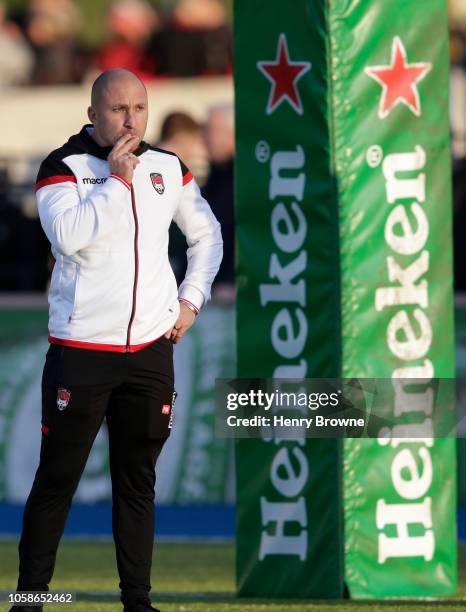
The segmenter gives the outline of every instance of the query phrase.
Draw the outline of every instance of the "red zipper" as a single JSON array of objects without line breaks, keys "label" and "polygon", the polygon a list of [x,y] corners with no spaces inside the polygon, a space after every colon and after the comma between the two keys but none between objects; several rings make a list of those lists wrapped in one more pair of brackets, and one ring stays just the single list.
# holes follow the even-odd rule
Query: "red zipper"
[{"label": "red zipper", "polygon": [[135,195],[133,187],[131,185],[131,198],[133,215],[135,223],[134,245],[135,259],[135,268],[133,288],[132,309],[127,331],[126,352],[130,352],[131,331],[131,327],[134,319],[136,307],[137,289],[139,265],[138,254],[138,237],[139,231]]}]

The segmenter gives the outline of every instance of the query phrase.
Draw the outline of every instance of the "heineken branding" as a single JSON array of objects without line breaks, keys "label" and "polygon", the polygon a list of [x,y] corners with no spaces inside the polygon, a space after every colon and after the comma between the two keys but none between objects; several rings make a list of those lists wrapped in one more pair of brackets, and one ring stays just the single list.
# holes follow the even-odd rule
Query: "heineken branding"
[{"label": "heineken branding", "polygon": [[[432,595],[451,592],[455,583],[455,550],[454,439],[437,437],[434,409],[436,398],[435,378],[448,379],[454,376],[452,313],[452,292],[449,129],[448,120],[448,63],[446,6],[442,0],[429,0],[421,6],[412,5],[411,23],[396,2],[377,2],[377,10],[365,13],[369,3],[354,1],[368,20],[365,38],[359,49],[337,57],[343,62],[333,77],[333,88],[345,87],[344,99],[348,112],[336,108],[334,121],[336,165],[339,169],[341,225],[343,375],[361,377],[385,377],[393,382],[393,398],[386,408],[390,426],[381,426],[377,440],[344,440],[345,574],[352,597]],[[355,21],[335,18],[330,29],[332,44],[338,45],[355,31]],[[423,42],[435,28],[436,41],[427,47]]]},{"label": "heineken branding", "polygon": [[386,66],[374,66],[365,68],[366,74],[378,82],[383,89],[378,111],[379,119],[385,119],[397,104],[404,104],[417,116],[421,116],[421,105],[417,83],[427,75],[433,65],[429,62],[408,63],[406,51],[401,39],[397,36],[392,41],[391,64]]},{"label": "heineken branding", "polygon": [[[426,203],[426,152],[419,144],[412,152],[388,155],[382,164],[385,180],[387,207],[391,208],[385,224],[385,239],[393,254],[386,257],[388,281],[396,284],[377,289],[375,296],[376,310],[390,309],[395,311],[388,325],[386,338],[389,350],[403,365],[391,372],[395,389],[394,414],[400,423],[379,439],[379,444],[389,444],[397,450],[390,467],[392,485],[400,499],[399,503],[388,504],[382,497],[376,502],[376,524],[380,531],[378,539],[378,559],[381,564],[391,557],[423,557],[427,562],[433,558],[435,543],[432,514],[432,498],[428,495],[433,479],[433,467],[430,449],[434,444],[432,421],[434,395],[429,383],[434,375],[434,367],[428,355],[432,342],[432,325],[426,311],[429,305],[428,294],[429,252],[425,247],[429,233],[429,221],[423,207]],[[384,532],[388,525],[395,526],[397,534],[389,538]],[[423,527],[422,535],[412,535],[414,525]],[[413,262],[402,266],[408,255]],[[417,379],[417,385],[411,382],[403,379]],[[403,477],[408,472],[409,478]]]},{"label": "heineken branding", "polygon": [[[270,221],[274,250],[271,254],[268,273],[269,280],[259,285],[260,303],[262,307],[279,304],[280,308],[273,319],[270,334],[271,345],[283,363],[275,368],[273,375],[279,378],[302,378],[306,376],[307,370],[303,352],[308,336],[307,319],[304,310],[306,303],[306,284],[305,273],[308,261],[307,251],[304,247],[307,236],[307,222],[300,205],[303,199],[306,178],[304,173],[305,157],[303,148],[299,145],[293,151],[279,151],[272,155],[270,165],[270,179],[268,193],[272,204]],[[288,258],[288,264],[283,264],[283,257]]]},{"label": "heineken branding", "polygon": [[[337,353],[332,350],[317,351],[316,346],[326,347],[335,335],[336,301],[331,283],[320,283],[323,274],[330,278],[334,270],[334,256],[327,247],[336,233],[336,214],[332,215],[330,227],[326,218],[335,204],[331,199],[332,185],[325,178],[318,194],[316,187],[330,163],[322,151],[327,138],[326,101],[321,85],[322,68],[325,64],[325,40],[320,34],[324,25],[323,4],[296,0],[291,11],[284,11],[281,2],[260,0],[253,3],[240,0],[235,3],[235,66],[237,155],[236,176],[236,227],[238,243],[238,375],[242,378],[260,377],[298,379],[315,376],[338,376]],[[264,431],[260,439],[237,440],[236,453],[237,494],[237,561],[239,594],[284,597],[339,597],[342,593],[341,556],[336,526],[341,515],[337,475],[338,463],[335,440],[306,440],[304,436],[291,440]],[[267,24],[251,34],[251,24],[256,23],[260,14]],[[323,507],[327,508],[325,524],[318,527]],[[283,427],[292,417],[291,412],[283,415]],[[300,418],[307,418],[308,407],[302,407]]]},{"label": "heineken branding", "polygon": [[[296,378],[305,376],[307,369],[303,353],[308,337],[307,319],[304,310],[306,303],[306,284],[305,273],[308,261],[305,245],[307,236],[307,222],[300,205],[304,197],[306,177],[304,170],[306,160],[303,147],[298,144],[294,149],[277,151],[270,158],[268,195],[271,205],[270,224],[273,241],[273,250],[270,257],[267,281],[259,285],[260,303],[262,307],[273,306],[276,312],[270,330],[270,343],[282,363],[274,369],[274,376]],[[271,501],[265,496],[260,496],[260,508],[262,528],[258,557],[260,561],[271,555],[294,555],[303,561],[308,557],[308,517],[306,497],[303,495],[309,474],[308,458],[300,447],[304,444],[303,440],[291,445],[282,446],[279,439],[269,441],[276,447],[270,467],[270,482],[281,501]],[[281,100],[287,100],[297,112],[302,113],[301,101],[292,81],[287,79],[288,84],[292,83],[292,94],[274,84],[267,108],[268,115]],[[277,68],[277,76],[283,79],[283,71],[297,75],[309,68],[309,64],[289,65],[286,38],[282,33],[280,37],[280,61],[286,65]],[[272,65],[261,61],[259,65],[266,75],[272,70]],[[291,536],[290,529],[293,525],[295,533]],[[281,475],[283,471],[287,474],[286,479]],[[269,531],[273,524],[273,536]]]},{"label": "heineken branding", "polygon": [[282,102],[288,102],[297,113],[302,114],[303,110],[301,99],[297,85],[298,80],[311,68],[310,62],[291,61],[289,55],[286,34],[280,33],[277,51],[277,56],[275,61],[261,61],[257,62],[257,67],[271,83],[272,87],[266,109],[267,114],[272,114]]},{"label": "heineken branding", "polygon": [[[237,564],[240,595],[278,597],[342,597],[345,582],[352,597],[426,596],[452,592],[455,584],[454,473],[454,439],[436,437],[434,413],[435,379],[453,378],[452,285],[447,23],[445,0],[430,0],[408,6],[401,0],[295,0],[292,12],[276,0],[235,1],[235,67],[237,152],[236,183],[238,361],[239,379],[384,379],[391,387],[391,398],[374,439],[287,439],[262,432],[262,439],[236,440],[237,504]],[[283,414],[283,418],[300,418],[303,429],[313,419],[330,417],[302,406],[302,414]],[[251,424],[265,430],[266,420]],[[251,32],[260,14],[262,26]],[[263,418],[276,417],[273,407]]]},{"label": "heineken branding", "polygon": [[[307,221],[301,207],[306,187],[305,167],[306,163],[304,148],[298,143],[292,148],[275,151],[269,158],[269,182],[267,191],[270,204],[270,221],[273,249],[270,255],[267,280],[259,285],[260,304],[263,308],[272,307],[275,313],[270,330],[270,343],[280,362],[274,369],[274,376],[294,378],[304,377],[308,371],[303,354],[308,338],[308,326],[305,312],[306,302],[306,269],[308,264],[307,243]],[[269,441],[276,446],[270,468],[270,481],[280,501],[271,501],[265,496],[260,496],[260,508],[262,528],[258,558],[262,560],[271,555],[294,555],[303,560],[307,559],[308,545],[308,516],[306,499],[303,493],[308,480],[309,470],[308,459],[301,448],[305,441],[283,445],[277,439]],[[297,81],[310,69],[310,62],[290,61],[286,34],[281,33],[278,39],[277,57],[275,61],[258,61],[257,66],[272,85],[265,113],[270,116],[282,103],[288,103],[297,114],[303,114],[303,107]],[[296,534],[292,535],[288,532],[293,525],[299,526]],[[260,143],[267,143],[266,139],[260,139]],[[273,524],[273,536],[269,531]],[[286,478],[280,475],[285,470]],[[297,463],[297,470],[292,466]]]}]

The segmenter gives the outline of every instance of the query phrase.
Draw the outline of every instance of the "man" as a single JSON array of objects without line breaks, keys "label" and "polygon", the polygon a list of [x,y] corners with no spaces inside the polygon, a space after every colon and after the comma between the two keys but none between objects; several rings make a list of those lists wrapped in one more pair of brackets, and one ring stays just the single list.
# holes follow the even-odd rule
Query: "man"
[{"label": "man", "polygon": [[167,114],[163,119],[160,128],[160,132],[157,139],[158,146],[176,153],[189,167],[198,184],[202,185],[205,181],[208,168],[208,153],[203,134],[203,128],[201,124],[186,112],[180,111],[176,111]]},{"label": "man", "polygon": [[213,292],[216,300],[230,302],[234,299],[234,249],[235,241],[234,208],[234,166],[235,146],[234,123],[234,110],[232,105],[225,105],[210,108],[205,125],[205,137],[210,159],[210,172],[206,182],[202,189],[202,194],[208,201],[214,214],[221,224],[223,237],[223,257],[219,271],[216,277]]},{"label": "man", "polygon": [[[202,125],[191,116],[184,112],[177,111],[166,115],[161,124],[159,136],[156,141],[158,146],[163,149],[167,149],[175,153],[187,163],[197,183],[201,186],[205,181],[208,163],[208,155],[203,135]],[[177,281],[181,282],[184,278],[186,270],[186,240],[176,225],[172,224],[170,229],[169,252],[170,263]],[[208,204],[212,207],[210,200]]]},{"label": "man", "polygon": [[[221,260],[222,243],[219,225],[184,164],[172,153],[150,147],[143,139],[148,115],[147,93],[141,81],[131,72],[117,68],[104,73],[94,82],[88,115],[92,123],[45,159],[39,171],[36,190],[40,219],[56,260],[50,287],[49,347],[42,382],[42,438],[40,462],[24,513],[22,534],[19,546],[20,559],[18,591],[46,591],[52,577],[57,549],[72,499],[99,427],[105,416],[109,432],[113,530],[124,612],[145,612],[153,609],[149,599],[154,520],[155,463],[169,432],[174,387],[172,344],[179,342],[210,295],[210,287]],[[168,229],[173,218],[186,236],[188,245],[188,269],[179,291],[167,258]],[[11,610],[38,610],[26,607]]]}]

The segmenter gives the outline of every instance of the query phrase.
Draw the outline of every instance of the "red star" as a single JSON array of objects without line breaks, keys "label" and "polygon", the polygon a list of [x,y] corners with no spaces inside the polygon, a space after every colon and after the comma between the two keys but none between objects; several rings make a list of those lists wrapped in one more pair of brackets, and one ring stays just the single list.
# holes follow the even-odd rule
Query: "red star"
[{"label": "red star", "polygon": [[397,36],[393,39],[391,57],[391,65],[387,66],[379,66],[367,67],[365,70],[366,74],[378,82],[383,88],[379,106],[378,114],[381,119],[385,118],[397,104],[403,103],[417,116],[421,116],[421,107],[418,89],[416,83],[425,77],[427,73],[431,70],[432,64],[428,62],[407,64],[407,58],[406,51],[400,38]]},{"label": "red star", "polygon": [[279,39],[276,58],[274,62],[257,62],[257,67],[272,84],[272,86],[266,110],[267,114],[271,114],[285,99],[289,103],[298,114],[303,114],[303,109],[297,86],[297,82],[311,67],[311,63],[305,62],[290,61],[287,44],[286,35],[281,32]]}]

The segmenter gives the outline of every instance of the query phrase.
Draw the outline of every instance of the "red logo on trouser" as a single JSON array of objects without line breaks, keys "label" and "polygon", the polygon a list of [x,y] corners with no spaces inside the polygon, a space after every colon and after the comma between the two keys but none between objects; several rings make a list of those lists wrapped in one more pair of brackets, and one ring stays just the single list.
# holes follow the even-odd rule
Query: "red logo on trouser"
[{"label": "red logo on trouser", "polygon": [[71,392],[68,390],[63,388],[59,388],[57,394],[57,408],[62,411],[63,410],[68,406],[71,396]]}]

